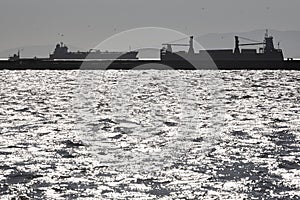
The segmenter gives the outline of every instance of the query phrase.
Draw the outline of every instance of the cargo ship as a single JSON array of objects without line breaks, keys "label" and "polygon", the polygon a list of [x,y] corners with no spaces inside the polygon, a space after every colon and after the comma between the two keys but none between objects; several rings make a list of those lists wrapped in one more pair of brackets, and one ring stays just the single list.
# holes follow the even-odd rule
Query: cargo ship
[{"label": "cargo ship", "polygon": [[[258,62],[263,61],[284,61],[283,50],[274,48],[273,37],[266,34],[263,42],[248,43],[240,44],[240,36],[235,36],[235,49],[228,49],[206,50],[201,50],[197,53],[195,53],[194,46],[193,36],[191,36],[189,44],[174,44],[170,43],[162,44],[166,46],[161,51],[161,60],[176,60],[182,58],[186,58],[189,60],[193,60],[204,61],[208,59],[211,59],[216,62],[223,61],[254,61]],[[177,52],[172,52],[172,46],[189,46],[188,52],[181,51]],[[263,47],[258,49],[241,49],[242,46],[253,46],[256,45],[263,45]]]},{"label": "cargo ship", "polygon": [[[122,52],[103,52],[99,51],[77,52],[70,52],[67,46],[61,43],[57,45],[53,53],[47,58],[21,58],[19,53],[11,57],[7,60],[0,60],[0,69],[19,70],[31,69],[34,70],[42,70],[46,69],[53,70],[76,70],[80,69],[95,70],[105,70],[109,69],[120,70],[143,69],[160,69],[156,66],[166,66],[170,69],[181,70],[300,70],[300,61],[291,58],[284,59],[283,49],[274,47],[273,37],[266,33],[263,42],[256,41],[249,43],[241,43],[240,40],[243,37],[235,36],[235,43],[233,49],[223,49],[201,50],[195,53],[194,46],[194,37],[191,36],[188,44],[183,44],[165,43],[160,51],[160,60],[144,60],[138,58],[138,51]],[[173,51],[172,46],[183,46],[188,47],[188,51]],[[250,49],[245,47],[246,46],[258,45],[261,47]],[[147,66],[147,68],[141,68],[141,66]]]},{"label": "cargo ship", "polygon": [[56,59],[67,59],[71,60],[76,59],[82,60],[80,59],[138,59],[137,57],[138,53],[137,51],[123,52],[115,52],[103,51],[91,49],[90,51],[84,52],[80,51],[74,52],[69,51],[68,47],[63,43],[62,42],[58,44],[57,44],[53,53],[49,55],[49,58],[53,60]]},{"label": "cargo ship", "polygon": [[[163,63],[171,63],[176,66],[182,65],[193,68],[194,67],[199,68],[203,67],[208,69],[214,66],[219,69],[244,68],[250,69],[273,68],[277,68],[280,64],[283,68],[286,63],[284,57],[282,49],[274,47],[273,37],[268,35],[268,32],[266,32],[263,42],[256,41],[251,43],[240,43],[240,38],[251,40],[243,37],[235,36],[235,45],[234,49],[224,49],[202,50],[195,52],[194,47],[194,40],[192,35],[190,38],[189,44],[177,44],[167,43],[163,44],[164,46],[161,50],[160,56]],[[175,46],[188,46],[189,48],[187,52],[183,51],[173,52],[172,47]],[[247,46],[254,46],[258,45],[263,46],[257,49],[241,48]]]}]

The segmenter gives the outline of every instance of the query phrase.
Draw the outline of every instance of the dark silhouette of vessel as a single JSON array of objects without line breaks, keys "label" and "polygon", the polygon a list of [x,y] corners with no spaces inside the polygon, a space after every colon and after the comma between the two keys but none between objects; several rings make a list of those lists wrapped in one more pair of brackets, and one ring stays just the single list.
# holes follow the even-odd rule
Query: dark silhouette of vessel
[{"label": "dark silhouette of vessel", "polygon": [[[194,47],[194,39],[192,35],[190,38],[189,44],[176,44],[168,43],[162,44],[165,46],[161,50],[160,56],[163,63],[171,63],[177,65],[177,64],[193,67],[205,67],[210,68],[209,63],[221,69],[224,68],[236,68],[249,67],[249,69],[253,68],[253,69],[267,65],[275,64],[273,65],[284,64],[284,56],[282,50],[274,47],[273,38],[266,33],[265,37],[263,42],[256,41],[251,43],[240,43],[240,38],[250,40],[246,38],[235,36],[235,45],[234,49],[227,49],[205,50],[200,50],[199,52],[195,52]],[[188,52],[183,51],[173,52],[172,46],[188,46],[189,48]],[[251,46],[253,45],[263,45],[263,47],[256,49],[241,49],[241,47],[246,46]]]},{"label": "dark silhouette of vessel", "polygon": [[[284,59],[283,53],[281,49],[277,49],[274,47],[273,38],[266,33],[265,37],[263,42],[248,43],[244,44],[240,44],[240,37],[235,35],[235,49],[228,49],[206,50],[201,50],[196,54],[194,50],[194,45],[193,36],[191,36],[189,44],[172,44],[170,43],[162,44],[167,46],[166,48],[164,47],[161,51],[161,60],[172,60],[181,59],[178,57],[187,58],[190,60],[197,60],[201,61],[202,60],[211,59],[214,61],[258,61],[256,62],[263,61],[283,61]],[[188,52],[181,51],[177,52],[172,52],[172,46],[189,46]],[[259,50],[255,49],[240,49],[240,47],[245,46],[250,46],[252,45],[264,45],[263,48],[259,48]],[[206,57],[208,53],[209,57]]]},{"label": "dark silhouette of vessel", "polygon": [[138,53],[137,51],[123,52],[114,52],[95,50],[91,49],[90,51],[84,52],[80,51],[74,52],[69,51],[68,47],[63,43],[59,43],[61,44],[57,44],[55,49],[53,53],[48,57],[51,59],[138,59],[137,57]]}]

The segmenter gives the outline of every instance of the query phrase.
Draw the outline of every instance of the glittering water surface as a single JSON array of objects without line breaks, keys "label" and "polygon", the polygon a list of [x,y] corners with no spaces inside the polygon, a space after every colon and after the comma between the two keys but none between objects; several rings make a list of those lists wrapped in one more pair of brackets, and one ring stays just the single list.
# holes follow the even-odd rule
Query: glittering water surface
[{"label": "glittering water surface", "polygon": [[152,71],[0,71],[0,199],[8,199],[18,197],[24,199],[179,199],[300,199],[300,85],[300,72],[289,71]]}]

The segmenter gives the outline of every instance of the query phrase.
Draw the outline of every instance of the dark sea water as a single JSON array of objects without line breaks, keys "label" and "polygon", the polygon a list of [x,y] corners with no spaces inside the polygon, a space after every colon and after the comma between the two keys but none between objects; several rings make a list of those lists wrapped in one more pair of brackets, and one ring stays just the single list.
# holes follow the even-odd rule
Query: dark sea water
[{"label": "dark sea water", "polygon": [[99,199],[300,199],[300,72],[292,71],[153,71],[0,71],[0,199]]}]

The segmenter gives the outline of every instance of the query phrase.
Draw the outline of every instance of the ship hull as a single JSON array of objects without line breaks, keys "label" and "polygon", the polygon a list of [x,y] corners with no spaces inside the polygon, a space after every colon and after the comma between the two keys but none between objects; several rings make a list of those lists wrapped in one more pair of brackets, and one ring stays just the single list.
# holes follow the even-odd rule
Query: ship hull
[{"label": "ship hull", "polygon": [[186,70],[300,70],[300,61],[296,60],[290,61],[223,61],[216,61],[213,63],[210,61],[196,61],[191,63],[184,61],[171,61],[149,60],[129,60],[101,61],[77,61],[73,60],[68,61],[66,60],[60,61],[42,60],[36,59],[28,60],[24,60],[12,61],[0,61],[0,70],[80,70],[78,69],[87,70],[121,70],[144,69],[152,69],[152,66],[155,66],[155,69],[160,69],[159,66],[163,69]]}]

